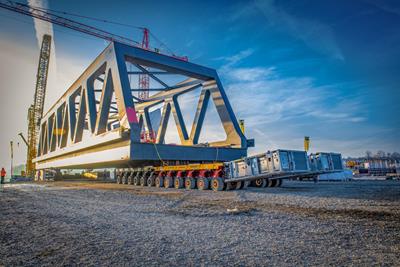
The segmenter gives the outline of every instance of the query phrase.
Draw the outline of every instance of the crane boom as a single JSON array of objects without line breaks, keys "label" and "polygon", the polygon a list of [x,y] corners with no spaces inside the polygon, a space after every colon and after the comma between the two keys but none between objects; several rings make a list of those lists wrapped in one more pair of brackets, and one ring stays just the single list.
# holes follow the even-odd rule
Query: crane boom
[{"label": "crane boom", "polygon": [[[70,19],[60,16],[41,8],[33,7],[23,3],[6,0],[0,0],[0,8],[2,8],[45,21],[80,32],[113,42],[114,41],[128,45],[137,47],[142,49],[142,44],[134,40],[120,35],[114,34],[86,24]],[[174,54],[165,54],[167,55],[183,61],[188,61],[188,58],[185,56],[178,56]],[[157,48],[156,51],[160,51]]]},{"label": "crane boom", "polygon": [[24,142],[25,143],[28,148],[29,146],[29,144],[25,137],[24,137],[22,132],[18,134]]},{"label": "crane boom", "polygon": [[51,42],[51,36],[46,34],[43,37],[38,66],[37,77],[35,91],[33,103],[28,110],[28,138],[27,147],[28,145],[27,156],[26,171],[27,175],[33,177],[35,168],[32,161],[36,156],[38,138],[40,130],[40,124],[43,113],[46,90],[50,58]]},{"label": "crane boom", "polygon": [[0,7],[22,14],[29,16],[68,28],[84,33],[91,35],[110,41],[115,41],[133,46],[140,47],[139,43],[131,39],[102,30],[82,23],[66,18],[57,15],[46,11],[39,8],[32,7],[28,5],[22,3],[11,1],[0,1]]}]

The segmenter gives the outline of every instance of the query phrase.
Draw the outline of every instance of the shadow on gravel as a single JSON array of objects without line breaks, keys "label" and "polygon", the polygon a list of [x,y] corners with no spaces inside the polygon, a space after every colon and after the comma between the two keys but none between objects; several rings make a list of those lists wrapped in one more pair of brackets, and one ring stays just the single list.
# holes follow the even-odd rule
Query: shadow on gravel
[{"label": "shadow on gravel", "polygon": [[352,218],[356,220],[361,220],[361,219],[377,221],[390,221],[400,223],[400,218],[395,214],[389,212],[383,211],[370,211],[355,209],[342,209],[334,210],[330,209],[314,208],[307,208],[295,206],[273,205],[265,205],[260,208],[265,209],[275,211],[285,212],[302,216],[312,216],[316,217],[320,219],[332,219],[330,218],[338,219],[342,218],[345,219]]},{"label": "shadow on gravel", "polygon": [[[315,208],[308,208],[296,206],[290,206],[279,204],[260,203],[256,201],[249,201],[233,202],[229,200],[218,200],[214,201],[199,202],[193,201],[184,204],[176,208],[167,210],[166,213],[172,215],[176,215],[186,217],[218,217],[230,215],[234,216],[235,215],[252,216],[258,213],[282,213],[291,214],[299,216],[311,217],[315,217],[319,219],[328,219],[345,220],[352,219],[357,220],[382,221],[386,222],[390,221],[400,223],[400,219],[396,214],[384,211],[371,211],[355,209],[339,209],[335,210],[331,209]],[[235,212],[229,212],[229,210],[235,210]]]},{"label": "shadow on gravel", "polygon": [[352,199],[377,200],[400,201],[400,181],[361,181],[339,182],[325,182],[325,181],[316,183],[310,182],[285,181],[282,187],[276,188],[249,188],[248,191],[255,192],[259,194],[292,195],[311,197],[335,198]]}]

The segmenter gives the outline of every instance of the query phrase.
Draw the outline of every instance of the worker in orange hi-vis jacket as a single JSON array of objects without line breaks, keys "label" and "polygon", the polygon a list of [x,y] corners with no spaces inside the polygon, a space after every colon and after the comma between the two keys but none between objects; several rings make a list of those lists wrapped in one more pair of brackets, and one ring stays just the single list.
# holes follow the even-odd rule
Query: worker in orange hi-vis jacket
[{"label": "worker in orange hi-vis jacket", "polygon": [[4,184],[4,180],[6,175],[6,172],[4,168],[2,168],[0,173],[1,177],[0,184]]}]

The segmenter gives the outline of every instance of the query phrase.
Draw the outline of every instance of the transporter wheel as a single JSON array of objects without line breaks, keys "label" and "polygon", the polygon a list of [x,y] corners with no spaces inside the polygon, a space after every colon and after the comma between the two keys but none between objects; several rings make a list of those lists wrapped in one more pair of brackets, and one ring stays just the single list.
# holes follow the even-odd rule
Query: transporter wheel
[{"label": "transporter wheel", "polygon": [[164,180],[164,186],[165,188],[169,188],[173,187],[173,178],[171,177],[165,177]]},{"label": "transporter wheel", "polygon": [[283,182],[283,180],[281,179],[279,179],[278,178],[276,187],[281,187],[281,186]]},{"label": "transporter wheel", "polygon": [[228,191],[237,189],[236,188],[236,182],[229,182],[227,183],[226,184],[226,190]]},{"label": "transporter wheel", "polygon": [[267,187],[272,187],[273,185],[273,181],[275,180],[267,179],[266,178],[267,182]]},{"label": "transporter wheel", "polygon": [[176,189],[180,189],[184,187],[184,179],[181,177],[175,177],[174,182],[174,186]]},{"label": "transporter wheel", "polygon": [[137,174],[133,179],[133,183],[135,186],[139,186],[140,184],[140,179]]},{"label": "transporter wheel", "polygon": [[117,175],[117,179],[116,180],[117,184],[122,184],[122,182],[121,175]]},{"label": "transporter wheel", "polygon": [[243,183],[243,181],[239,181],[236,183],[236,187],[235,190],[239,190],[242,189]]},{"label": "transporter wheel", "polygon": [[150,187],[154,186],[155,184],[155,179],[152,174],[147,180],[147,186]]},{"label": "transporter wheel", "polygon": [[200,190],[205,190],[209,189],[209,179],[207,178],[198,178],[197,181],[197,188]]},{"label": "transporter wheel", "polygon": [[254,180],[252,184],[254,185],[252,186],[263,188],[267,186],[267,180],[265,179],[257,179],[255,180]]},{"label": "transporter wheel", "polygon": [[147,184],[147,180],[146,175],[143,175],[140,179],[140,186],[146,186]]},{"label": "transporter wheel", "polygon": [[241,189],[247,189],[248,185],[249,187],[250,181],[242,181],[242,185]]},{"label": "transporter wheel", "polygon": [[155,185],[158,189],[159,188],[163,187],[164,181],[163,177],[156,177],[155,181]]},{"label": "transporter wheel", "polygon": [[273,180],[272,181],[272,187],[277,187],[278,185],[278,180],[280,179],[275,179]]},{"label": "transporter wheel", "polygon": [[225,184],[224,186],[224,182],[222,178],[213,178],[211,182],[211,187],[213,191],[220,191],[224,190]]},{"label": "transporter wheel", "polygon": [[125,172],[122,178],[122,183],[124,184],[128,184],[128,174],[129,173]]},{"label": "transporter wheel", "polygon": [[128,184],[131,185],[133,184],[133,180],[134,176],[133,177],[133,172],[131,172],[128,178]]},{"label": "transporter wheel", "polygon": [[185,188],[189,190],[191,189],[195,189],[196,187],[196,180],[193,178],[185,178]]}]

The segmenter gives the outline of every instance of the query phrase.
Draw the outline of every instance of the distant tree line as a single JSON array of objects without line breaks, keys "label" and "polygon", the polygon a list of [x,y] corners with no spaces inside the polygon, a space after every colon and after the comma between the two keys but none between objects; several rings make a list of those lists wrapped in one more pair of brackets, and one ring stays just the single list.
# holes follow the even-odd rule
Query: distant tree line
[{"label": "distant tree line", "polygon": [[380,150],[374,154],[374,153],[370,151],[366,151],[365,153],[365,157],[368,159],[389,159],[400,160],[400,153],[396,152],[390,153],[391,152],[387,152]]}]

